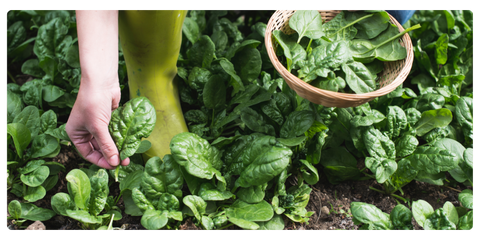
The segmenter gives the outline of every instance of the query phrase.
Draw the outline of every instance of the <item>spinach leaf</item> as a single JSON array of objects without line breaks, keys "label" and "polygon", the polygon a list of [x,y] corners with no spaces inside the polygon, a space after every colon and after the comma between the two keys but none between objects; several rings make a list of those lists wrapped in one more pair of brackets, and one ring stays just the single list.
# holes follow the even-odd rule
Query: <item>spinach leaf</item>
[{"label": "spinach leaf", "polygon": [[224,107],[225,107],[226,97],[226,87],[222,78],[218,75],[214,75],[210,78],[209,78],[203,90],[203,101],[206,107],[210,109],[220,109]]},{"label": "spinach leaf", "polygon": [[289,148],[277,143],[274,137],[268,136],[261,136],[248,143],[243,153],[237,161],[237,162],[241,161],[241,172],[239,177],[236,181],[235,185],[247,188],[251,186],[257,186],[266,183],[282,172],[287,166],[290,161],[290,159],[292,152]]},{"label": "spinach leaf", "polygon": [[352,214],[355,220],[372,226],[374,230],[375,229],[387,230],[393,229],[393,225],[388,214],[383,212],[374,205],[360,202],[352,202],[350,206]]},{"label": "spinach leaf", "polygon": [[265,122],[262,115],[261,115],[254,110],[248,107],[244,109],[243,109],[240,117],[242,121],[243,121],[248,128],[256,132],[264,133],[270,135],[275,136],[275,130],[273,126]]},{"label": "spinach leaf", "polygon": [[219,156],[215,154],[214,146],[213,148],[206,140],[199,137],[195,134],[186,132],[175,135],[170,142],[170,147],[174,160],[190,174],[199,178],[210,179],[215,175],[218,180],[223,182],[225,181],[220,171],[214,167],[219,166],[215,163],[222,161],[214,158]]},{"label": "spinach leaf", "polygon": [[153,130],[156,120],[155,108],[147,98],[143,97],[138,97],[132,99],[112,112],[111,119],[109,125],[109,131],[113,138],[120,153],[120,159],[124,159],[133,155],[140,145],[142,138],[148,137]]},{"label": "spinach leaf", "polygon": [[341,66],[346,75],[345,80],[348,85],[354,92],[358,94],[370,92],[375,90],[376,86],[375,85],[375,81],[377,77],[376,75],[371,73],[365,65],[360,62],[352,61],[342,64]]},{"label": "spinach leaf", "polygon": [[226,209],[226,215],[230,221],[240,227],[247,229],[258,229],[259,225],[254,222],[258,221],[263,222],[271,219],[274,215],[273,209],[271,205],[265,201],[260,202],[255,204],[249,204],[240,200],[236,200],[230,207]]},{"label": "spinach leaf", "polygon": [[193,66],[204,68],[209,68],[213,60],[216,58],[215,53],[215,45],[212,41],[210,37],[206,35],[202,35],[195,43],[191,48],[187,50],[187,55],[191,62]]},{"label": "spinach leaf", "polygon": [[394,25],[390,24],[386,31],[382,32],[381,34],[374,38],[370,40],[362,39],[355,39],[350,42],[350,51],[352,52],[353,58],[357,61],[363,62],[367,63],[373,61],[373,59],[378,59],[384,61],[394,61],[406,58],[406,49],[400,45],[400,41],[396,40],[408,32],[420,28],[420,25],[416,25],[409,28],[399,33],[398,28]]},{"label": "spinach leaf", "polygon": [[19,157],[23,157],[24,152],[30,143],[31,139],[31,135],[29,130],[24,124],[20,123],[11,123],[7,124],[7,134],[8,134],[12,137],[15,147],[17,153]]},{"label": "spinach leaf", "polygon": [[283,138],[293,138],[303,134],[311,127],[314,121],[314,116],[311,111],[304,110],[302,111],[295,111],[289,114],[285,121],[280,130],[280,137]]},{"label": "spinach leaf", "polygon": [[444,127],[448,125],[452,120],[453,116],[451,111],[445,108],[440,108],[442,109],[432,110],[426,111],[421,114],[421,118],[416,122],[415,127],[417,134],[417,136],[422,136],[433,129],[439,127]]},{"label": "spinach leaf", "polygon": [[391,220],[394,227],[399,230],[413,230],[413,226],[411,222],[412,221],[413,215],[410,209],[404,205],[398,204],[392,210],[390,214],[390,220]]},{"label": "spinach leaf", "polygon": [[67,174],[66,179],[69,184],[69,191],[72,196],[76,206],[82,209],[88,209],[88,201],[90,197],[91,191],[92,190],[89,178],[82,170],[77,169],[73,169]]},{"label": "spinach leaf", "polygon": [[321,16],[319,12],[315,10],[297,10],[292,16],[289,20],[289,26],[299,34],[297,42],[298,44],[304,36],[314,39],[320,38],[324,35],[322,25],[322,20]]},{"label": "spinach leaf", "polygon": [[372,39],[380,34],[389,27],[390,17],[386,11],[381,11],[373,13],[373,14],[366,11],[345,11],[345,18],[349,21],[356,21],[355,28],[357,28],[358,32],[355,36],[356,38],[367,39]]},{"label": "spinach leaf", "polygon": [[466,137],[468,137],[473,140],[473,98],[465,97],[460,97],[457,101],[455,107],[455,116],[462,129],[462,131]]},{"label": "spinach leaf", "polygon": [[348,42],[344,41],[337,42],[333,42],[324,44],[314,48],[310,54],[308,54],[305,60],[300,60],[298,63],[299,68],[298,73],[298,77],[304,81],[308,83],[317,78],[317,76],[326,78],[329,72],[333,71],[338,69],[350,60],[351,60],[352,56],[348,48]]},{"label": "spinach leaf", "polygon": [[421,146],[416,149],[414,153],[408,157],[412,165],[416,170],[420,171],[424,171],[430,174],[436,174],[442,171],[447,171],[455,168],[458,164],[458,160],[456,155],[447,150],[441,148],[430,146]]}]

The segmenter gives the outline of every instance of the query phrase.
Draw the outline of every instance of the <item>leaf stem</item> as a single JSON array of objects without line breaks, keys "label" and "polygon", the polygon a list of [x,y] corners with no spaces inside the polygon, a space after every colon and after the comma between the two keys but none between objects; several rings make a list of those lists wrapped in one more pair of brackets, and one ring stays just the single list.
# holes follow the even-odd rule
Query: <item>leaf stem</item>
[{"label": "leaf stem", "polygon": [[217,229],[218,230],[222,230],[227,228],[235,224],[231,223],[229,224]]},{"label": "leaf stem", "polygon": [[365,19],[373,16],[375,14],[368,14],[370,15],[366,15],[356,20],[351,22],[338,30],[335,32],[327,36],[329,38],[334,35],[336,35],[339,31],[343,31],[342,30],[351,26]]},{"label": "leaf stem", "polygon": [[[386,44],[402,36],[406,33],[413,30],[417,29],[421,27],[420,24],[417,24],[413,26],[409,28],[408,28],[392,37],[388,39],[376,46],[375,47],[374,49],[377,49]],[[361,54],[364,54],[368,52],[373,51],[371,49],[367,51]]]}]

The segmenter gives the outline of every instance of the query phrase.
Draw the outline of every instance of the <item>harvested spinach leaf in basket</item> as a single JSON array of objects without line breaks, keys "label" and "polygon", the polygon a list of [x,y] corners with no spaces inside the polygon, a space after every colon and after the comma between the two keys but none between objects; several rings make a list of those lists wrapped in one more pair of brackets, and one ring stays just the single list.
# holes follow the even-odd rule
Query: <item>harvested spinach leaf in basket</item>
[{"label": "harvested spinach leaf in basket", "polygon": [[395,24],[390,23],[390,16],[384,11],[342,11],[329,22],[323,23],[319,12],[315,10],[299,10],[294,13],[289,21],[289,27],[297,32],[289,36],[280,30],[273,31],[273,35],[281,48],[277,49],[277,54],[283,57],[287,70],[299,78],[315,87],[336,92],[341,92],[361,94],[377,90],[377,74],[383,70],[383,61],[395,61],[404,59],[407,55],[407,51],[401,44],[399,40],[405,33],[420,28],[420,25],[415,25],[401,32]]}]

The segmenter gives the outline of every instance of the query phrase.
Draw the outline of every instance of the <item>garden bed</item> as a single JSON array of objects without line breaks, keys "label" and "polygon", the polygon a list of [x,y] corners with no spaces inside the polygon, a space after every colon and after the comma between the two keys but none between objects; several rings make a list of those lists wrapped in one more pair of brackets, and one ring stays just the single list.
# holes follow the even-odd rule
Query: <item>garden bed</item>
[{"label": "garden bed", "polygon": [[[266,23],[274,11],[188,11],[182,31],[183,38],[174,81],[178,87],[180,99],[171,96],[181,108],[189,132],[177,134],[170,143],[171,154],[151,158],[145,163],[141,155],[149,145],[149,141],[137,139],[136,149],[128,153],[131,161],[129,167],[120,167],[117,183],[114,171],[107,171],[85,161],[77,152],[65,131],[65,125],[77,95],[81,76],[78,52],[75,15],[73,11],[12,11],[8,13],[8,22],[7,205],[8,229],[42,228],[62,230],[85,229],[267,229],[309,230],[410,229],[471,229],[473,225],[473,16],[471,11],[423,10],[417,12],[406,25],[422,25],[410,33],[415,53],[412,70],[403,85],[386,95],[359,106],[346,108],[325,107],[301,98],[286,83],[271,64],[264,43]],[[308,49],[331,46],[325,38],[309,41],[307,36],[301,41],[287,41],[286,45],[302,45],[305,54],[291,54],[297,63],[305,63]],[[127,71],[123,50],[119,48],[119,79],[122,89],[122,106],[130,99]],[[386,16],[384,11],[362,12],[349,13],[349,18]],[[377,62],[368,72],[373,78],[383,63]],[[277,54],[280,60],[288,62],[286,52]],[[333,80],[318,78],[314,73],[308,76],[316,81]],[[328,76],[343,75],[334,68]],[[361,24],[354,27],[361,31],[369,28]],[[349,64],[352,56],[346,54],[344,64]],[[344,31],[352,25],[339,26],[338,31]],[[337,19],[340,24],[348,23],[348,19]]]}]

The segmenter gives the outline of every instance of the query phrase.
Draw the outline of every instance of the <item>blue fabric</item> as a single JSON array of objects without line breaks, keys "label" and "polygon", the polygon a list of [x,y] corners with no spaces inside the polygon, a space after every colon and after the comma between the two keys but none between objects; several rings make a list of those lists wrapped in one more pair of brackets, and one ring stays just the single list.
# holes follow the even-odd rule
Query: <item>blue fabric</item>
[{"label": "blue fabric", "polygon": [[393,16],[401,25],[405,24],[413,15],[415,12],[415,10],[387,10],[387,12]]}]

